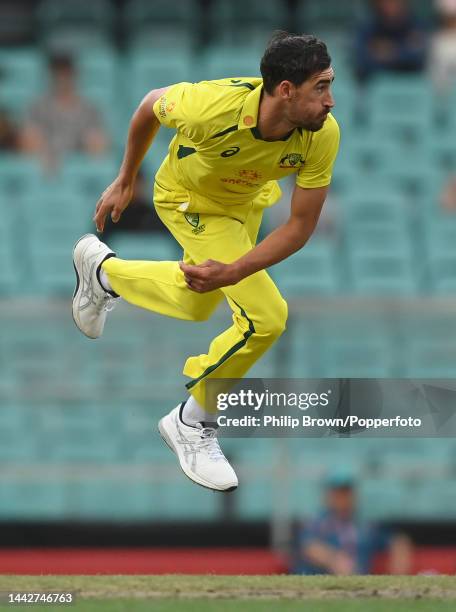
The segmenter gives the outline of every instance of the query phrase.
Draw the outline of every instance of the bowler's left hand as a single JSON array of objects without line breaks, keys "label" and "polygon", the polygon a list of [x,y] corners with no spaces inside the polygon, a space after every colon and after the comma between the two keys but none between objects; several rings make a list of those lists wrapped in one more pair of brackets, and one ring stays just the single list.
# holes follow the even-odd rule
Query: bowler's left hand
[{"label": "bowler's left hand", "polygon": [[236,284],[240,279],[233,264],[226,264],[212,260],[208,260],[198,265],[189,265],[179,261],[180,269],[183,271],[188,288],[196,292],[201,293],[209,292],[223,287]]}]

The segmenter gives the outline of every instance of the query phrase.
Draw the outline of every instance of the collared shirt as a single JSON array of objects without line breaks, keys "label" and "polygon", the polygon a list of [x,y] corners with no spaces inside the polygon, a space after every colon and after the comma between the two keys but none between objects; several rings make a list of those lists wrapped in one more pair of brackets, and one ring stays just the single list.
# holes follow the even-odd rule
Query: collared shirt
[{"label": "collared shirt", "polygon": [[[263,193],[266,206],[275,202],[280,193],[275,181],[295,172],[297,185],[306,188],[315,188],[329,185],[339,142],[339,130],[336,120],[329,114],[321,130],[313,132],[297,128],[281,140],[267,141],[262,139],[257,127],[259,105],[263,87],[261,78],[237,78],[195,83],[182,82],[172,86],[154,105],[154,111],[161,124],[178,130],[169,147],[169,152],[156,176],[156,183],[165,188],[174,188],[176,182],[186,191],[224,206],[235,206],[249,203]],[[182,200],[191,199],[182,194]]]}]

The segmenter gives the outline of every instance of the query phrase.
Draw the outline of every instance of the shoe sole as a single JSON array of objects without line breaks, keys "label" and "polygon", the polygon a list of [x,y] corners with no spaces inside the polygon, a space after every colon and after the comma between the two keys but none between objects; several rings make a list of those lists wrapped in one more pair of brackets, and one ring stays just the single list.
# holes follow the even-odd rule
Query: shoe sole
[{"label": "shoe sole", "polygon": [[[94,235],[90,233],[87,233],[80,238],[74,245],[72,254],[73,260],[73,266],[76,278],[76,286],[73,294],[72,303],[72,315],[73,321],[78,330],[82,333],[88,338],[93,339],[97,339],[97,336],[91,336],[86,334],[80,326],[77,321],[75,315],[75,302],[81,285],[80,280],[80,276],[78,272],[76,263],[75,258],[75,252],[77,247],[80,242],[90,236]],[[81,258],[84,254],[85,250],[81,254]]]},{"label": "shoe sole", "polygon": [[166,430],[164,422],[167,417],[163,417],[159,422],[158,426],[159,432],[164,442],[177,457],[181,468],[185,475],[193,482],[204,488],[214,491],[227,492],[234,491],[238,485],[236,485],[226,488],[220,488],[208,483],[208,482],[201,478],[186,466],[182,460]]}]

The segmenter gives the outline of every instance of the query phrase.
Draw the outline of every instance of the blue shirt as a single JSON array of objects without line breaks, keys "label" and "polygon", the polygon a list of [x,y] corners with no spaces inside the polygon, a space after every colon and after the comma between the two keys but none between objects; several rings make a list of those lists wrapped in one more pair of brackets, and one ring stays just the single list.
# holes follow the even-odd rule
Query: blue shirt
[{"label": "blue shirt", "polygon": [[312,519],[301,528],[298,538],[299,550],[294,573],[305,574],[328,574],[326,570],[313,564],[305,558],[302,551],[305,546],[313,542],[317,542],[328,545],[337,550],[343,551],[355,560],[356,567],[355,572],[361,574],[366,574],[370,572],[374,555],[387,549],[391,541],[391,533],[387,530],[378,526],[360,521],[355,517],[348,520],[342,520],[328,510],[323,510],[316,518]]}]

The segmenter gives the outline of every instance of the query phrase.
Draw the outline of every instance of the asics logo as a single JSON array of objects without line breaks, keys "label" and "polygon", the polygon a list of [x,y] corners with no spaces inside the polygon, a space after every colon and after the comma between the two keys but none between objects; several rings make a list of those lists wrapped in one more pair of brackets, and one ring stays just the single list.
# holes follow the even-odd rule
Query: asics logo
[{"label": "asics logo", "polygon": [[[82,279],[81,296],[81,300],[79,304],[79,310],[81,311],[89,307],[91,304],[96,305],[96,301],[94,298],[92,283],[92,276],[95,265],[95,261],[91,265],[89,270],[83,268]],[[82,304],[82,298],[86,298],[87,302],[84,304]],[[84,272],[88,273],[85,277]]]},{"label": "asics logo", "polygon": [[240,151],[240,147],[234,146],[226,150],[221,153],[221,156],[227,158],[225,157],[230,157],[234,155]]}]

